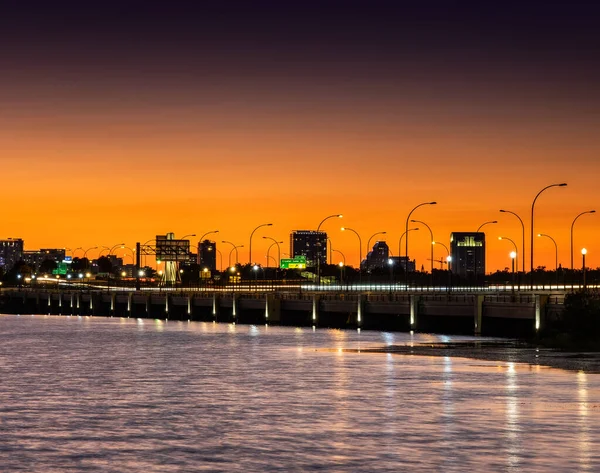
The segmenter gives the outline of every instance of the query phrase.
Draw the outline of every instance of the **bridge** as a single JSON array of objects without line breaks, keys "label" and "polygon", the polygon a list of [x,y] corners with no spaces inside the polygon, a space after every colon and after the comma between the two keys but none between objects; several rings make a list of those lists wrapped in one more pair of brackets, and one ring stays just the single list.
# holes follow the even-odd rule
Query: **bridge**
[{"label": "bridge", "polygon": [[2,292],[0,311],[4,313],[126,317],[217,322],[370,329],[376,330],[433,332],[515,337],[533,335],[548,321],[560,316],[568,289],[538,288],[525,291],[501,290],[497,288],[476,288],[448,291],[441,288],[413,288],[402,290],[346,290],[313,286],[269,288],[249,285],[234,285],[208,290],[200,288],[179,289],[175,288],[148,288],[138,291],[129,288],[81,286],[26,288],[5,288]]}]

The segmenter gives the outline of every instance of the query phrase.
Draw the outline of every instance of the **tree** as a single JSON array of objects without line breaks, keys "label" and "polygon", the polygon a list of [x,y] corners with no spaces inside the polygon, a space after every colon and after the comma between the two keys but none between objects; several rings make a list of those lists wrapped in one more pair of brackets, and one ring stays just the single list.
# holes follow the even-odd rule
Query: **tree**
[{"label": "tree", "polygon": [[50,273],[57,268],[57,264],[54,260],[48,259],[44,259],[40,265],[39,272],[42,273]]}]

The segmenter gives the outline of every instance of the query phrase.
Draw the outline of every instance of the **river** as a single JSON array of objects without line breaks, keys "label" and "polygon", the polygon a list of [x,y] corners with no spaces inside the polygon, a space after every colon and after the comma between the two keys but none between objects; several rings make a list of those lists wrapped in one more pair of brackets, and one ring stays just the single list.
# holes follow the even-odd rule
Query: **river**
[{"label": "river", "polygon": [[206,471],[225,472],[407,472],[509,471],[513,472],[600,471],[600,375],[513,363],[446,357],[409,356],[386,353],[364,353],[364,349],[423,342],[436,342],[469,338],[416,334],[237,325],[112,318],[2,315],[0,321],[0,471],[55,472],[73,471],[156,472]]}]

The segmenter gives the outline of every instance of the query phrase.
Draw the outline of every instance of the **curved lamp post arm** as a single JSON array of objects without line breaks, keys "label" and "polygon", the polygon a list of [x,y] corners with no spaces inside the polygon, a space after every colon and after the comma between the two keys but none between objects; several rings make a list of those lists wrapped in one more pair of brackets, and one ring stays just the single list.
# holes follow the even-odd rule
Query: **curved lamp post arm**
[{"label": "curved lamp post arm", "polygon": [[[522,264],[522,271],[525,272],[525,256],[524,258],[525,252],[525,228],[524,223],[522,219],[519,215],[512,211],[501,209],[500,208],[500,212],[507,213],[514,215],[519,221],[521,225],[522,229],[522,245],[521,252],[522,258],[521,256]],[[517,265],[517,271],[518,269],[518,263]]]},{"label": "curved lamp post arm", "polygon": [[597,212],[594,210],[588,210],[590,211],[586,211],[582,212],[575,217],[571,225],[570,232],[570,256],[571,270],[575,269],[574,268],[574,264],[573,259],[574,258],[573,251],[573,235],[574,225],[578,218],[585,214],[591,214]]},{"label": "curved lamp post arm", "polygon": [[539,196],[546,190],[553,187],[564,187],[568,185],[565,183],[561,183],[559,184],[552,184],[545,187],[539,191],[533,200],[531,208],[531,247],[530,262],[531,282],[531,286],[533,286],[533,280],[534,258],[534,212],[535,204]]},{"label": "curved lamp post arm", "polygon": [[249,242],[249,264],[252,265],[252,238],[255,232],[260,228],[266,226],[271,226],[274,224],[270,223],[267,223],[259,225],[251,232]]},{"label": "curved lamp post arm", "polygon": [[409,237],[409,228],[408,230],[410,218],[413,212],[420,207],[426,205],[435,205],[437,204],[436,200],[431,202],[424,202],[419,204],[412,209],[409,213],[406,220],[405,229],[405,245],[406,269],[406,281],[408,281],[408,267],[409,267],[408,263],[409,259],[408,260]]}]

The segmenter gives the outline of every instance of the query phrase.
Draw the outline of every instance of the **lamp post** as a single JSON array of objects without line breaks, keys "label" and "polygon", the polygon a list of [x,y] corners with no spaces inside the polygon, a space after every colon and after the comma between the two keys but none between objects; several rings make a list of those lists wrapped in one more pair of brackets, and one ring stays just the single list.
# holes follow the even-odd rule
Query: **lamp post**
[{"label": "lamp post", "polygon": [[[412,223],[418,223],[422,224],[427,227],[430,233],[431,243],[431,273],[431,281],[433,284],[433,275],[434,261],[433,246],[434,238],[433,233],[429,225],[422,221],[418,220],[411,220]],[[408,239],[408,234],[406,236]]]},{"label": "lamp post", "polygon": [[197,263],[200,264],[201,262],[200,246],[201,244],[204,240],[204,238],[210,234],[217,233],[219,233],[219,230],[215,230],[213,231],[209,231],[204,233],[199,239],[198,252],[197,259]]},{"label": "lamp post", "polygon": [[407,233],[411,231],[418,231],[419,229],[419,227],[414,227],[416,228],[411,228],[407,230],[402,233],[399,239],[398,248],[398,255],[400,258],[401,254],[401,248],[402,240]]},{"label": "lamp post", "polygon": [[275,239],[271,237],[266,236],[262,236],[263,239],[267,239],[273,241],[273,243],[268,247],[267,254],[267,266],[268,268],[269,260],[269,254],[270,250],[273,245],[277,245],[278,253],[277,265],[275,266],[279,266],[281,258],[279,257],[281,256],[280,245],[284,241],[278,241]]},{"label": "lamp post", "polygon": [[215,249],[219,255],[220,259],[220,264],[219,269],[221,273],[223,270],[223,257],[222,252],[215,247]]},{"label": "lamp post", "polygon": [[241,248],[244,246],[242,245],[236,245],[232,242],[223,240],[222,243],[228,244],[232,245],[232,249],[230,251],[229,255],[228,266],[231,267],[231,256],[233,251],[235,250],[236,254],[236,265],[239,261],[239,256],[237,248]]},{"label": "lamp post", "polygon": [[412,209],[409,213],[406,220],[405,229],[404,236],[405,234],[405,252],[406,262],[405,281],[407,285],[408,290],[408,277],[409,259],[408,255],[409,243],[409,224],[410,218],[413,212],[418,208],[425,205],[435,205],[438,203],[434,201],[432,202],[424,202],[419,204]]},{"label": "lamp post", "polygon": [[536,236],[541,237],[546,237],[550,239],[553,243],[555,247],[555,270],[557,273],[558,265],[558,249],[557,244],[554,238],[553,238],[549,235],[540,233]]},{"label": "lamp post", "polygon": [[438,241],[432,241],[432,245],[437,245],[435,244],[442,246],[447,252],[447,256],[450,256],[450,252],[448,247],[444,244]]},{"label": "lamp post", "polygon": [[507,237],[503,236],[499,236],[498,239],[499,240],[504,240],[508,241],[513,245],[515,254],[515,258],[517,258],[516,262],[517,270],[518,268],[518,249],[516,243],[511,239]]},{"label": "lamp post", "polygon": [[[501,209],[500,212],[507,213],[514,215],[520,222],[522,229],[522,246],[521,250],[522,260],[522,268],[523,274],[525,271],[525,256],[524,258],[525,252],[525,232],[524,225],[523,221],[519,215],[514,212],[509,210],[505,210]],[[518,269],[518,261],[517,263],[517,271]]]},{"label": "lamp post", "polygon": [[249,264],[251,265],[253,264],[252,259],[252,239],[255,232],[260,228],[266,226],[271,226],[274,224],[270,223],[266,223],[258,225],[252,232],[251,232],[249,240]]},{"label": "lamp post", "polygon": [[573,257],[573,235],[574,225],[578,218],[586,214],[591,214],[597,212],[594,210],[588,210],[590,211],[586,211],[582,212],[576,216],[572,222],[570,232],[570,246],[571,270],[575,269],[574,268]]},{"label": "lamp post", "polygon": [[[339,262],[338,265],[340,269],[340,288],[343,284],[343,273],[345,265],[345,263],[343,262]],[[337,251],[339,250],[334,250]]]},{"label": "lamp post", "polygon": [[[476,246],[473,252],[474,258],[474,268],[475,284],[477,287],[478,281],[478,265],[477,250]],[[491,224],[495,224],[499,223],[496,220],[492,221],[487,221],[483,223],[477,228],[476,233],[479,233],[484,226]],[[483,271],[484,279],[483,283],[485,284],[485,262],[484,260]],[[483,256],[485,260],[485,247],[483,247]],[[474,242],[475,244],[475,239]]]},{"label": "lamp post", "polygon": [[582,257],[582,265],[583,285],[583,291],[586,291],[587,287],[586,286],[586,265],[585,260],[587,252],[587,251],[584,247],[581,251]]},{"label": "lamp post", "polygon": [[514,292],[515,288],[515,261],[517,256],[517,252],[516,251],[512,251],[510,254],[510,256],[512,264],[512,292]]},{"label": "lamp post", "polygon": [[206,236],[210,235],[208,234],[219,233],[219,230],[215,230],[213,231],[209,231],[205,233],[200,237],[199,241],[202,242]]},{"label": "lamp post", "polygon": [[[320,285],[321,278],[320,277],[320,268],[321,252],[321,248],[320,241],[318,241],[317,244],[318,249],[317,260],[317,284]],[[316,231],[317,235],[317,238],[319,238],[318,235],[321,225],[327,220],[333,218],[341,218],[344,216],[341,214],[334,214],[324,218],[319,224]]]},{"label": "lamp post", "polygon": [[379,231],[370,236],[368,240],[367,246],[366,265],[366,269],[368,274],[369,268],[369,263],[368,256],[371,246],[370,248],[370,243],[373,237],[374,237],[381,234],[386,234],[386,231]]},{"label": "lamp post", "polygon": [[353,232],[357,236],[359,243],[359,263],[358,267],[359,273],[359,282],[362,283],[362,273],[361,269],[362,255],[362,245],[361,238],[358,232],[355,230],[351,228],[347,227],[341,227],[341,231],[348,231]]},{"label": "lamp post", "polygon": [[88,265],[88,261],[86,257],[88,251],[93,250],[98,248],[97,246],[95,247],[91,247],[84,251],[84,255],[83,258],[85,261],[85,266],[84,270],[87,270]]},{"label": "lamp post", "polygon": [[346,259],[344,253],[343,253],[339,250],[334,249],[331,251],[335,252],[340,253],[340,255],[342,256],[343,262],[344,267],[346,264]]},{"label": "lamp post", "polygon": [[531,287],[533,290],[533,281],[534,259],[534,216],[535,204],[539,196],[546,190],[553,187],[564,187],[568,185],[565,183],[558,184],[552,184],[545,187],[538,192],[534,199],[532,203],[531,210],[531,244],[530,267],[530,279]]}]

